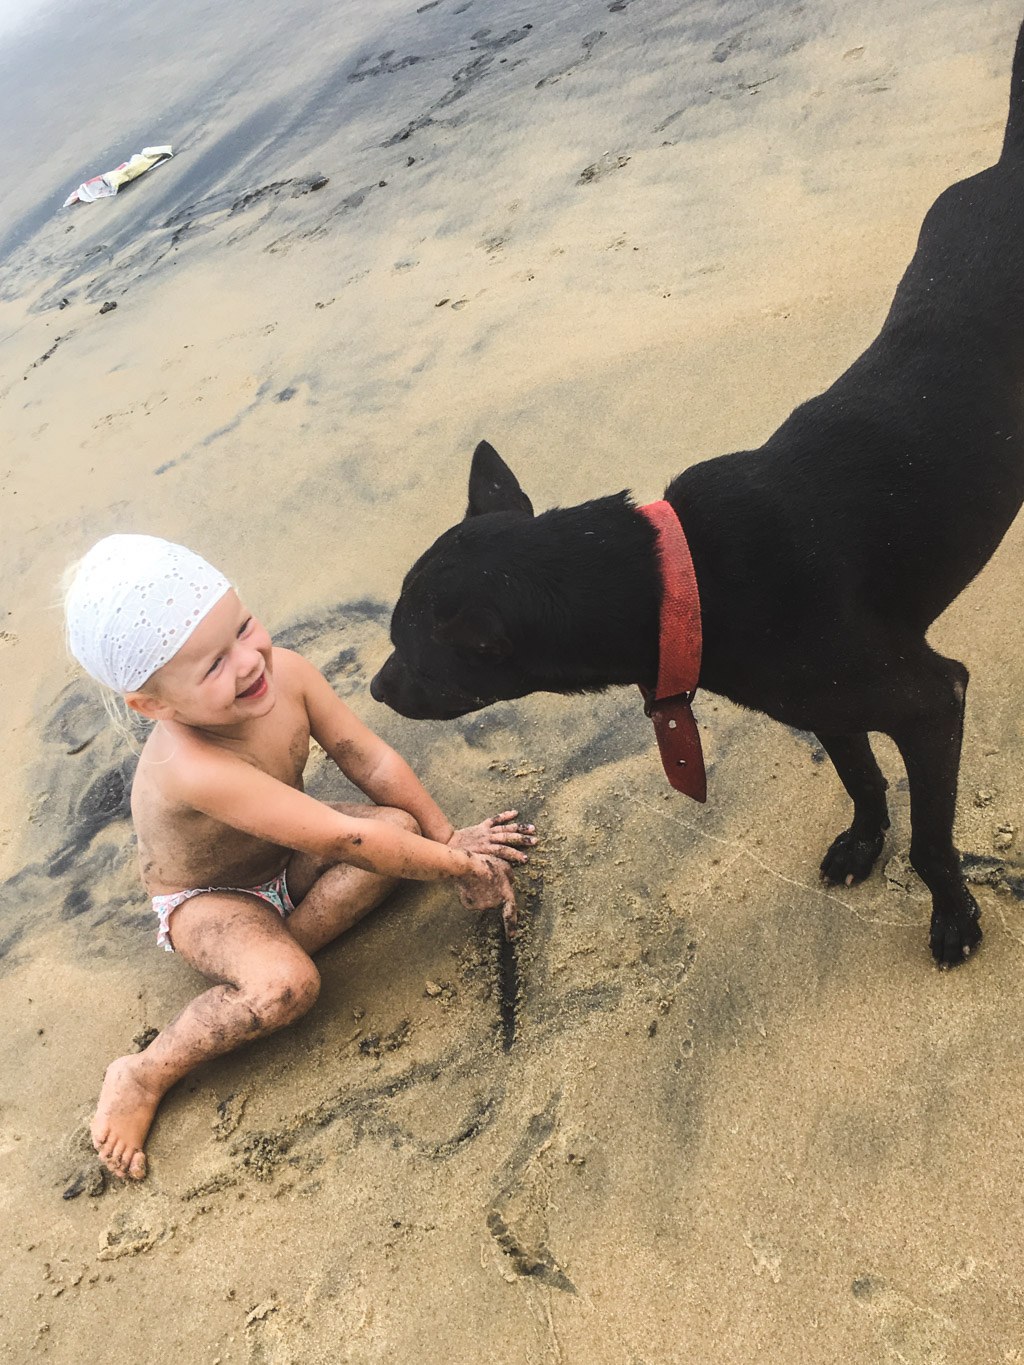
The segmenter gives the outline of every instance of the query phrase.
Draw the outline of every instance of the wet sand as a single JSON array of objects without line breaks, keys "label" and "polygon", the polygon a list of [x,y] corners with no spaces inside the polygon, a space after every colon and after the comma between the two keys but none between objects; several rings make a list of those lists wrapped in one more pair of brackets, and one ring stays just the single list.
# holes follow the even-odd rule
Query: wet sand
[{"label": "wet sand", "polygon": [[[0,585],[6,781],[0,795],[0,1207],[7,1247],[0,1297],[0,1360],[272,1362],[900,1362],[968,1365],[1024,1359],[1020,1184],[1024,931],[1019,833],[1021,818],[1020,524],[932,636],[972,669],[957,834],[978,887],[987,937],[977,960],[945,976],[930,966],[925,893],[907,869],[907,785],[891,745],[877,746],[892,787],[893,825],[878,872],[859,889],[825,892],[816,867],[848,813],[841,787],[812,741],[705,695],[697,706],[710,767],[706,809],[668,791],[637,699],[626,691],[584,701],[535,697],[450,724],[406,722],[372,703],[365,684],[387,652],[387,617],[408,564],[462,512],[470,451],[485,436],[507,457],[539,508],[629,487],[648,499],[688,462],[761,442],[798,402],[828,384],[874,336],[934,195],[998,155],[1018,11],[1010,4],[846,7],[617,1],[542,8],[481,0],[214,12],[188,1],[173,7],[83,5],[0,54],[0,117],[12,132],[0,275]],[[460,823],[514,804],[544,829],[545,846],[521,888],[528,926],[514,956],[501,953],[496,923],[468,919],[446,890],[413,888],[322,956],[324,990],[314,1012],[285,1033],[206,1068],[167,1099],[148,1142],[152,1176],[138,1188],[106,1183],[91,1158],[85,1131],[106,1062],[167,1020],[199,986],[187,966],[160,952],[137,882],[125,800],[133,759],[63,651],[56,585],[63,567],[103,533],[131,528],[183,540],[224,568],[282,642],[307,652],[356,710],[407,755]],[[112,200],[57,212],[68,190],[147,144],[167,141],[178,155]],[[345,783],[312,761],[313,794],[342,798]]]}]

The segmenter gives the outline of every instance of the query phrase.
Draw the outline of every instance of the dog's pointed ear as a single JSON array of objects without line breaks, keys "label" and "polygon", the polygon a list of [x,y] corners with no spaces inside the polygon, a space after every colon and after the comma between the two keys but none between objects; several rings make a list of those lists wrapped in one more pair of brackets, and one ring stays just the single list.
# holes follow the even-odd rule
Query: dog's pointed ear
[{"label": "dog's pointed ear", "polygon": [[436,625],[432,633],[434,641],[470,652],[486,659],[499,660],[508,658],[512,652],[512,647],[498,614],[489,607],[468,605],[459,609],[455,616]]},{"label": "dog's pointed ear", "polygon": [[487,441],[481,441],[474,452],[469,480],[469,495],[466,518],[493,512],[514,512],[532,517],[534,513],[532,503],[521,487],[515,476],[493,447]]}]

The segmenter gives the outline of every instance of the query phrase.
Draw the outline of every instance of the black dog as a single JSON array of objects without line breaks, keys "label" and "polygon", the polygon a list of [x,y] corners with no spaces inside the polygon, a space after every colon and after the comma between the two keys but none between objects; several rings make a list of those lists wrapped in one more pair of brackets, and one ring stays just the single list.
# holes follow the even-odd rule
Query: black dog
[{"label": "black dog", "polygon": [[[762,448],[697,463],[673,481],[665,492],[688,538],[702,600],[704,642],[700,685],[794,727],[815,732],[854,803],[853,824],[835,839],[821,866],[828,882],[849,884],[867,876],[881,851],[888,820],[884,780],[869,746],[868,730],[891,735],[907,766],[912,814],[911,862],[932,894],[931,949],[940,965],[955,966],[980,943],[979,909],[964,883],[952,834],[968,671],[930,648],[925,637],[931,623],[980,571],[1001,541],[1024,499],[1024,27],[1013,62],[1009,120],[998,164],[944,191],[926,215],[917,248],[877,340],[826,392],[799,407]],[[534,517],[530,501],[498,454],[484,442],[474,453],[466,520],[441,536],[408,573],[391,624],[395,651],[371,683],[372,696],[409,717],[449,718],[534,691],[581,694],[619,684],[653,684],[658,670],[660,582],[653,529],[624,493]]]}]

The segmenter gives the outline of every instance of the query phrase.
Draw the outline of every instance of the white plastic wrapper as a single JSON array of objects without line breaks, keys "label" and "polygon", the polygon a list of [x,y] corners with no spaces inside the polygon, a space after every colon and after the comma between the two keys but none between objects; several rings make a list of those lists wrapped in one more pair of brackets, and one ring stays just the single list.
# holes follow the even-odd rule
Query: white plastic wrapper
[{"label": "white plastic wrapper", "polygon": [[111,171],[89,179],[72,192],[64,202],[63,207],[79,202],[88,203],[98,199],[116,195],[120,186],[135,179],[150,168],[173,156],[171,145],[144,147],[141,152],[134,155]]}]

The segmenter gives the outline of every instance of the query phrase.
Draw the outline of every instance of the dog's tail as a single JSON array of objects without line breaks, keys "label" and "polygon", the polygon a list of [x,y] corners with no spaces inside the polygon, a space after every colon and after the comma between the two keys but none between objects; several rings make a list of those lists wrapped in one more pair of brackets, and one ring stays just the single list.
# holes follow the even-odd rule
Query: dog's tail
[{"label": "dog's tail", "polygon": [[1010,90],[1009,112],[1000,159],[1003,160],[1024,157],[1024,23],[1018,34],[1012,67]]}]

